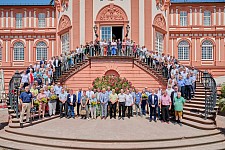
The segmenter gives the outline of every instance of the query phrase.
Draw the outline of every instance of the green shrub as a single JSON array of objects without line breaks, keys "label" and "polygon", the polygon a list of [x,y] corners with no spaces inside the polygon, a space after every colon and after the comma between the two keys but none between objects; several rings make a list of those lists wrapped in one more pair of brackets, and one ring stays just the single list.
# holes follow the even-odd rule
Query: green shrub
[{"label": "green shrub", "polygon": [[224,111],[225,109],[225,98],[223,98],[219,100],[219,106],[221,109],[221,111]]}]

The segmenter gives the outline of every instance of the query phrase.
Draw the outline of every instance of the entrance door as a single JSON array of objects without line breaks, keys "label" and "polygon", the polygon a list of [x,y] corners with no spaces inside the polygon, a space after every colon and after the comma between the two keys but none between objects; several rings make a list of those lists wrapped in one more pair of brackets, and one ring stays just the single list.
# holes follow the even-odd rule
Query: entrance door
[{"label": "entrance door", "polygon": [[112,39],[117,40],[119,39],[122,40],[123,27],[122,26],[120,27],[112,27]]},{"label": "entrance door", "polygon": [[123,27],[121,26],[117,27],[119,26],[102,26],[100,29],[100,34],[101,32],[100,38],[101,36],[101,40],[105,40],[108,41],[108,40],[112,41],[113,38],[114,40],[118,39],[122,40],[123,34]]}]

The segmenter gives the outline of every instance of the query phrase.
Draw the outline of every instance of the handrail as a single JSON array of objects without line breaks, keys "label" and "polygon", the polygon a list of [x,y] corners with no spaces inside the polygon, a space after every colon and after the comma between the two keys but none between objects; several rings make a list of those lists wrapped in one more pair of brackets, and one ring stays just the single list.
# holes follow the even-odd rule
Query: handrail
[{"label": "handrail", "polygon": [[[216,106],[217,92],[216,82],[212,75],[212,74],[209,73],[205,71],[205,72],[202,71],[196,68],[195,68],[198,72],[196,80],[197,81],[200,83],[202,83],[205,89],[205,118],[206,120],[209,115],[213,115],[214,112],[215,114],[214,107]],[[186,66],[187,67],[190,69],[192,67]]]}]

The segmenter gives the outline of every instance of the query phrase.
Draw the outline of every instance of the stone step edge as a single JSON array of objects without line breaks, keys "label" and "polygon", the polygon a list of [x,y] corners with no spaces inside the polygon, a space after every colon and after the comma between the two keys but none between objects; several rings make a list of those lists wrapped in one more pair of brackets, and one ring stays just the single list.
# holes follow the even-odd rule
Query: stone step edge
[{"label": "stone step edge", "polygon": [[[96,148],[92,147],[83,147],[79,145],[80,146],[74,146],[70,145],[68,146],[56,145],[52,145],[44,143],[38,143],[30,141],[31,142],[27,141],[23,141],[18,139],[13,139],[8,137],[4,137],[0,136],[1,139],[5,140],[9,140],[15,142],[26,144],[35,145],[50,147],[60,148],[69,149],[91,149],[93,150],[106,149],[102,147],[100,148],[101,147]],[[172,146],[156,147],[151,147],[151,149],[161,149],[176,148],[191,147],[195,147],[195,146],[211,144],[216,143],[224,142],[225,141],[225,137],[224,139],[219,139],[209,142],[202,142],[194,144],[188,144]],[[116,148],[110,147],[112,148],[106,148],[110,150],[115,149],[136,149],[134,150],[139,149],[147,149],[147,147],[145,148],[137,148],[139,147],[133,148]]]},{"label": "stone step edge", "polygon": [[214,130],[218,128],[214,125],[215,126],[211,125],[207,125],[196,122],[189,120],[188,120],[184,118],[182,119],[182,123],[186,125],[197,129],[206,130]]},{"label": "stone step edge", "polygon": [[75,141],[84,142],[89,142],[106,143],[111,143],[115,142],[124,143],[141,142],[149,142],[166,141],[171,141],[185,139],[191,139],[204,137],[217,135],[223,133],[219,130],[214,130],[216,131],[212,133],[199,135],[195,136],[180,137],[172,138],[158,139],[154,139],[138,140],[101,140],[85,139],[78,139],[64,138],[48,136],[38,135],[34,135],[26,133],[18,132],[10,130],[10,128],[6,127],[5,130],[6,132],[19,135],[33,137],[41,138],[46,139],[63,140]]},{"label": "stone step edge", "polygon": [[[58,118],[59,116],[60,115],[56,115],[54,116],[45,118],[41,120],[36,120],[31,122],[33,123],[26,123],[22,126],[24,127],[27,127],[37,124],[47,121]],[[21,128],[19,123],[11,123],[10,121],[9,126],[11,128]]]}]

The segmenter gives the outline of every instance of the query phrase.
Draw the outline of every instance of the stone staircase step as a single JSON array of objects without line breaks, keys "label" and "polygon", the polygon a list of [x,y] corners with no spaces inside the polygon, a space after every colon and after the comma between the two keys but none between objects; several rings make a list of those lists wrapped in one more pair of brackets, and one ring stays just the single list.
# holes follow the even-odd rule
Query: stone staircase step
[{"label": "stone staircase step", "polygon": [[203,145],[207,147],[208,144],[225,142],[224,141],[225,139],[223,134],[215,134],[207,136],[201,137],[191,138],[187,138],[172,140],[174,139],[163,141],[163,145],[161,140],[147,141],[132,141],[132,145],[130,142],[117,142],[111,141],[113,142],[95,141],[83,141],[75,140],[51,139],[43,137],[29,136],[29,140],[27,140],[28,136],[15,134],[2,131],[0,131],[0,139],[22,144],[23,145],[27,145],[28,147],[33,145],[46,147],[51,148],[73,149],[89,149],[96,150],[107,149],[111,150],[112,149],[116,150],[131,149],[129,150],[136,149],[166,149],[171,148],[176,149],[174,148],[193,147]]},{"label": "stone staircase step", "polygon": [[191,102],[193,104],[205,105],[205,101],[203,100],[198,100],[192,99]]},{"label": "stone staircase step", "polygon": [[203,104],[194,104],[191,102],[187,103],[185,103],[185,107],[186,106],[194,108],[200,108],[205,109],[205,105]]},{"label": "stone staircase step", "polygon": [[216,127],[213,123],[212,125],[204,124],[189,120],[185,119],[182,119],[182,123],[189,126],[199,129],[206,130],[215,130],[216,128]]},{"label": "stone staircase step", "polygon": [[184,119],[192,121],[203,124],[208,124],[211,125],[216,123],[212,120],[210,119],[205,119],[200,117],[189,115],[184,115],[183,117]]},{"label": "stone staircase step", "polygon": [[[59,117],[59,115],[54,115],[56,116],[46,117],[44,119],[40,119],[32,121],[32,123],[25,123],[24,122],[23,127],[26,127],[41,123],[47,121],[54,119]],[[9,123],[9,127],[12,128],[21,128],[20,125],[20,124],[15,118],[16,123]]]},{"label": "stone staircase step", "polygon": [[[201,112],[194,112],[187,110],[183,110],[183,114],[185,115],[194,116],[201,118],[205,118],[205,113]],[[215,116],[211,115],[208,115],[208,118],[213,120],[213,117]]]}]

